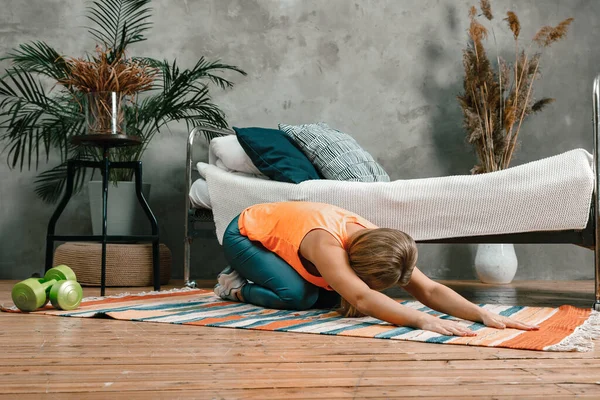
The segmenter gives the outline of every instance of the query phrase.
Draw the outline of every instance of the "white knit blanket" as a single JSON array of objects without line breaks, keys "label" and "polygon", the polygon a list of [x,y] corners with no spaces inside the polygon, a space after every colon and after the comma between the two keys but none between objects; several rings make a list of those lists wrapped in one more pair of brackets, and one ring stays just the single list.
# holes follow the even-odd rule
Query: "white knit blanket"
[{"label": "white knit blanket", "polygon": [[583,229],[588,221],[594,182],[592,156],[584,149],[576,149],[562,154],[492,173],[477,175],[465,175],[369,183],[323,180],[316,180],[293,184],[236,175],[204,163],[199,164],[200,174],[206,178],[212,204],[217,236],[220,243],[228,223],[247,207],[258,203],[284,201],[313,201],[333,204],[357,213],[379,226],[399,229],[408,233],[416,240],[438,239],[465,236],[576,229]]}]

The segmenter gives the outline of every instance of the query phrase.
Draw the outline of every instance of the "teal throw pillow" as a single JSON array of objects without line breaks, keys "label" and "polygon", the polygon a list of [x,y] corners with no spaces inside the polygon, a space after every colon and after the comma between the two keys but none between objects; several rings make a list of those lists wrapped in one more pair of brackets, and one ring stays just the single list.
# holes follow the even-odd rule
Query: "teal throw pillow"
[{"label": "teal throw pillow", "polygon": [[320,179],[318,172],[302,151],[297,148],[295,144],[285,133],[280,130],[256,127],[239,128],[233,127],[240,144],[253,163],[263,174],[272,179],[278,181],[292,183],[299,183],[307,180]]}]

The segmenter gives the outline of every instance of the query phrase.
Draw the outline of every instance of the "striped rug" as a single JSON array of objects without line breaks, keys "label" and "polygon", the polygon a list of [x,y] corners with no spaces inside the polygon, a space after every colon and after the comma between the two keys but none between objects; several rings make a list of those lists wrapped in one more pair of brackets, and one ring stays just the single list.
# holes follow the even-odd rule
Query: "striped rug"
[{"label": "striped rug", "polygon": [[[564,306],[558,308],[492,305],[479,305],[493,312],[513,317],[526,322],[540,325],[540,330],[528,332],[512,329],[500,330],[486,327],[481,324],[458,320],[479,334],[473,337],[453,337],[407,327],[398,327],[370,317],[358,318],[343,318],[335,310],[288,311],[262,308],[248,304],[223,301],[207,289],[185,289],[170,291],[85,299],[76,311],[58,311],[49,306],[34,313],[70,317],[85,317],[108,316],[114,319],[161,323],[302,333],[306,333],[413,341],[433,343],[550,351],[589,351],[593,349],[592,338],[600,338],[600,313],[587,309]],[[415,301],[401,301],[404,306],[423,311],[441,318],[453,318],[430,309]],[[2,311],[20,312],[14,308],[1,307]]]}]

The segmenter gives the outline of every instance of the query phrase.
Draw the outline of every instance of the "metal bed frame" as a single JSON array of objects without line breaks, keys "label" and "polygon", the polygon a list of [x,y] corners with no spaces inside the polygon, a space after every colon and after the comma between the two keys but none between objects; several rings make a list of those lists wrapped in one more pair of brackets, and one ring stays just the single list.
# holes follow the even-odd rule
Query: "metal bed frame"
[{"label": "metal bed frame", "polygon": [[[442,239],[416,241],[420,243],[508,243],[531,244],[573,244],[594,250],[595,294],[595,300],[592,306],[596,311],[600,311],[600,196],[597,196],[600,192],[600,139],[599,135],[600,127],[600,74],[593,80],[593,162],[595,181],[591,207],[587,226],[582,230],[542,231],[508,234],[446,238]],[[193,129],[189,134],[187,146],[186,171],[186,208],[184,253],[184,275],[185,285],[189,287],[196,287],[196,283],[190,280],[191,257],[190,248],[194,238],[203,237],[214,237],[215,229],[211,210],[191,208],[188,194],[192,183],[193,159],[193,145],[196,138],[201,133],[209,140],[215,137],[234,134],[233,130],[216,128],[201,125]]]}]

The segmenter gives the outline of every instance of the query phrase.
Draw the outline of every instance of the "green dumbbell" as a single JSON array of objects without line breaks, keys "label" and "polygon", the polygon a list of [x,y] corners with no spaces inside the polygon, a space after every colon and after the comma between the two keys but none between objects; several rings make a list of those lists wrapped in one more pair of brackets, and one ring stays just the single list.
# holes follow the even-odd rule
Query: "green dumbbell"
[{"label": "green dumbbell", "polygon": [[83,291],[81,285],[74,280],[66,280],[55,283],[50,290],[49,297],[52,305],[56,308],[62,310],[72,310],[78,307],[83,297]]},{"label": "green dumbbell", "polygon": [[48,301],[48,290],[58,281],[54,280],[47,281],[42,278],[29,278],[15,285],[12,290],[12,299],[15,305],[22,311],[33,311],[45,305]]},{"label": "green dumbbell", "polygon": [[59,309],[66,310],[71,310],[78,307],[83,296],[83,292],[81,286],[76,281],[76,275],[67,265],[61,265],[51,269],[46,273],[44,278],[30,278],[18,283],[13,287],[12,294],[12,299],[17,308],[23,311],[33,311],[45,305],[50,300],[53,306]]},{"label": "green dumbbell", "polygon": [[51,288],[48,297],[54,307],[63,310],[72,310],[78,307],[83,297],[83,291],[80,285],[76,280],[76,275],[74,271],[66,265],[63,264],[52,268],[46,272],[44,279],[48,281],[53,280],[58,281]]},{"label": "green dumbbell", "polygon": [[68,266],[63,264],[64,265],[59,265],[48,270],[44,275],[44,279],[49,281],[53,279],[57,281],[70,280],[76,281],[77,280],[75,272]]}]

